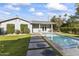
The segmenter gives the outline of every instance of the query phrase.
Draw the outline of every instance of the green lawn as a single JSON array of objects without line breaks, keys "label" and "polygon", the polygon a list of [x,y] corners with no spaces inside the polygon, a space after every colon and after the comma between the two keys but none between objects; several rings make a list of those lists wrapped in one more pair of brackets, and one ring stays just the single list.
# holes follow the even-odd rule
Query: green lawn
[{"label": "green lawn", "polygon": [[65,36],[72,37],[79,38],[79,35],[75,34],[64,33],[62,32],[57,32],[57,33]]},{"label": "green lawn", "polygon": [[20,35],[6,36],[0,36],[0,56],[21,56],[26,55],[26,53],[28,49],[28,44],[31,37],[31,35],[30,34],[26,34],[24,35]]}]

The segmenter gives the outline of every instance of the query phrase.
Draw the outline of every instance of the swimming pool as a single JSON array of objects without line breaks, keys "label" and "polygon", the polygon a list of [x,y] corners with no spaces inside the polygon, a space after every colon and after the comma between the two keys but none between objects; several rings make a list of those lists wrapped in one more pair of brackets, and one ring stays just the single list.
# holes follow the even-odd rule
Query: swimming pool
[{"label": "swimming pool", "polygon": [[53,33],[55,34],[49,33],[44,33],[47,38],[48,36],[49,41],[50,40],[61,47],[62,48],[75,48],[79,45],[78,44],[77,40],[73,39],[74,38],[67,37],[60,35]]}]

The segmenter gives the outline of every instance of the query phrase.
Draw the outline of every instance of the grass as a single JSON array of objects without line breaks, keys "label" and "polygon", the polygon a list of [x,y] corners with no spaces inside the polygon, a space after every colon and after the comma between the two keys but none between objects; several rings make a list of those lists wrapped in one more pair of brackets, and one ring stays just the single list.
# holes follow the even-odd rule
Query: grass
[{"label": "grass", "polygon": [[64,33],[62,32],[57,32],[57,33],[65,36],[72,37],[79,38],[79,35],[75,34]]},{"label": "grass", "polygon": [[31,35],[29,34],[25,34],[27,35],[20,35],[6,36],[0,36],[0,56],[22,56],[26,55],[26,53],[28,49],[28,44],[31,37]]}]

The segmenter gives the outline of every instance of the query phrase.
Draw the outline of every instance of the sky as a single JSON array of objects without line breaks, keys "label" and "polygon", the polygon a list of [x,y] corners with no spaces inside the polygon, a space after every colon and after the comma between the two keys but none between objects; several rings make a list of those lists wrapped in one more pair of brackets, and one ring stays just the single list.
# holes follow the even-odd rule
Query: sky
[{"label": "sky", "polygon": [[17,17],[17,16],[26,20],[31,21],[35,21],[33,20],[39,21],[37,20],[42,21],[49,21],[47,20],[51,19],[51,17],[55,16],[53,15],[59,16],[57,15],[62,15],[62,18],[64,14],[67,13],[69,15],[74,15],[75,13],[75,11],[76,7],[74,3],[0,3],[0,20],[3,21],[1,20],[6,20],[12,18]]}]

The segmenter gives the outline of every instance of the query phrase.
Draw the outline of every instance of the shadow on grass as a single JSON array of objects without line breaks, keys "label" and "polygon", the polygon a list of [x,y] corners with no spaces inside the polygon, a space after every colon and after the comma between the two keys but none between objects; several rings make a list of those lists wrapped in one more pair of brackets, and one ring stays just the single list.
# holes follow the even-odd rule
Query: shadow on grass
[{"label": "shadow on grass", "polygon": [[4,41],[0,41],[0,56],[22,56],[26,55],[27,49],[28,51],[28,45],[30,37],[25,37],[27,38],[23,38],[16,40],[12,40]]}]

